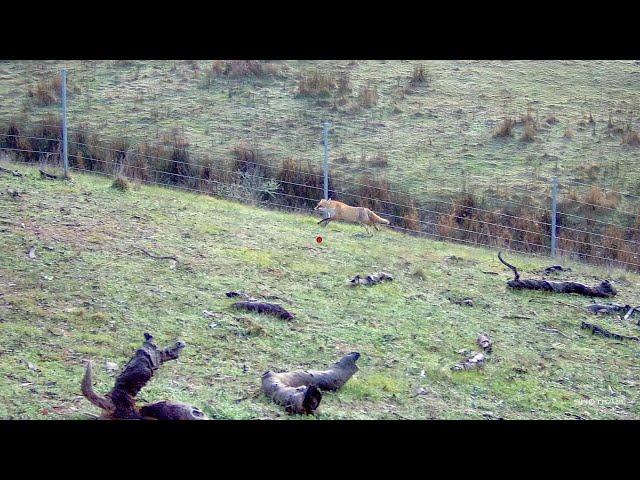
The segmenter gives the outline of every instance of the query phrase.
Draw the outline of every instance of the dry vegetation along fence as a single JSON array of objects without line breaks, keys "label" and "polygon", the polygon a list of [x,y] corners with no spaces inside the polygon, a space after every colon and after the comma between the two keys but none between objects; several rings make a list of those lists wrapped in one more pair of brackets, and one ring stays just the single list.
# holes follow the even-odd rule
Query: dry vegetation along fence
[{"label": "dry vegetation along fence", "polygon": [[[574,180],[562,180],[554,194],[550,181],[532,181],[520,186],[511,186],[506,194],[473,188],[474,177],[486,184],[486,179],[462,173],[451,173],[446,183],[462,187],[448,191],[440,185],[435,189],[426,184],[422,194],[401,192],[391,185],[402,185],[402,179],[387,169],[388,157],[382,150],[356,169],[359,175],[344,176],[333,164],[327,171],[329,197],[354,205],[366,206],[388,218],[394,229],[462,243],[493,246],[549,256],[555,239],[556,253],[589,261],[638,269],[640,265],[640,217],[637,211],[624,210],[621,199],[634,206],[640,197]],[[310,211],[324,194],[324,176],[319,155],[317,164],[266,148],[253,136],[230,147],[216,149],[193,144],[180,128],[158,132],[153,140],[99,135],[93,126],[75,124],[68,128],[67,145],[69,169],[114,176],[122,186],[129,180],[174,187],[287,210]],[[59,114],[51,113],[38,123],[21,121],[18,117],[0,124],[0,149],[15,160],[40,164],[42,168],[61,167],[62,127]],[[296,96],[330,97],[336,107],[346,107],[349,111],[372,108],[380,97],[375,85],[365,84],[353,96],[349,77],[343,74],[335,76],[312,70],[298,75]],[[202,82],[211,82],[220,77],[236,78],[280,75],[275,64],[255,61],[217,61],[202,76]],[[539,131],[538,119],[528,112],[519,118],[504,118],[492,134],[496,138],[513,136],[515,126],[522,127],[521,142],[533,142]],[[43,79],[26,93],[39,106],[57,105],[61,100],[61,79],[58,75]],[[407,88],[419,88],[431,81],[423,66],[415,66]],[[623,143],[630,145],[640,144],[635,133],[628,128],[623,134]],[[558,121],[554,118],[546,118],[548,125]],[[555,220],[552,215],[554,199],[556,207]],[[317,141],[323,140],[320,127]],[[574,134],[567,129],[565,137]],[[79,88],[72,85],[67,92]],[[334,124],[334,131],[343,127]]]}]

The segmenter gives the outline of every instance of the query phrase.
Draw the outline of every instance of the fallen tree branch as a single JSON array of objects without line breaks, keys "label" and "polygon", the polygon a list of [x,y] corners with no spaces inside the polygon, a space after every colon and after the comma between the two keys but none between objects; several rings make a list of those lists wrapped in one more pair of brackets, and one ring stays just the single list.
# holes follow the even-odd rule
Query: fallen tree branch
[{"label": "fallen tree branch", "polygon": [[582,329],[586,329],[591,330],[592,334],[596,334],[601,335],[605,337],[619,340],[623,340],[625,339],[640,342],[640,338],[636,337],[628,336],[610,332],[600,326],[582,321],[581,326]]},{"label": "fallen tree branch", "polygon": [[367,275],[364,279],[359,274],[349,281],[349,284],[353,286],[360,285],[372,285],[386,281],[392,281],[393,277],[389,274],[383,272],[379,272],[371,275]]},{"label": "fallen tree branch", "polygon": [[[627,312],[624,317],[623,319],[626,321],[627,320],[637,311],[639,307],[631,307]],[[640,324],[640,318],[637,323],[639,326]]]},{"label": "fallen tree branch", "polygon": [[0,168],[0,172],[3,172],[10,173],[14,176],[18,177],[22,177],[23,175],[22,173],[16,170],[11,170],[1,167]]},{"label": "fallen tree branch", "polygon": [[226,292],[225,295],[230,298],[238,297],[243,298],[248,301],[254,301],[252,302],[258,301],[256,298],[252,297],[246,293],[241,291],[240,292],[234,291],[229,291],[231,292]]},{"label": "fallen tree branch", "polygon": [[138,247],[138,249],[150,257],[159,260],[166,259],[170,259],[175,261],[178,262],[178,259],[174,256],[158,256],[141,247]]},{"label": "fallen tree branch", "polygon": [[[640,311],[640,306],[638,307],[631,306],[627,304],[626,305],[616,304],[594,304],[587,307],[590,312],[597,315],[600,314],[612,314],[626,312],[623,318],[626,321],[630,319],[636,312]],[[635,324],[640,325],[640,317]]]},{"label": "fallen tree branch", "polygon": [[182,341],[178,341],[173,347],[159,350],[150,334],[144,333],[145,339],[143,344],[116,379],[114,388],[104,396],[97,394],[93,389],[92,362],[88,361],[82,383],[82,393],[91,403],[103,410],[103,418],[116,419],[147,419],[170,420],[193,420],[206,419],[205,414],[196,407],[180,402],[163,401],[152,404],[148,404],[140,408],[136,407],[136,397],[139,392],[153,376],[155,372],[164,362],[177,359],[185,345]]},{"label": "fallen tree branch", "polygon": [[570,270],[572,269],[563,267],[560,265],[552,265],[552,266],[545,268],[543,272],[543,275],[547,275],[560,271],[572,271]]},{"label": "fallen tree branch", "polygon": [[485,360],[486,359],[485,355],[481,353],[477,353],[472,356],[465,359],[452,367],[451,367],[454,371],[475,369],[484,366]]},{"label": "fallen tree branch", "polygon": [[540,330],[551,333],[555,333],[563,336],[566,338],[570,338],[570,337],[559,330],[558,329],[545,327]]},{"label": "fallen tree branch", "polygon": [[516,267],[508,263],[504,260],[499,251],[498,256],[500,261],[514,272],[514,279],[507,282],[508,286],[515,289],[524,289],[539,290],[560,293],[575,293],[587,296],[598,297],[611,297],[617,294],[615,287],[607,280],[602,281],[598,286],[589,286],[574,282],[556,282],[544,280],[532,280],[534,279],[521,280]]},{"label": "fallen tree branch", "polygon": [[233,304],[232,306],[239,309],[243,309],[256,312],[262,314],[268,314],[277,316],[285,320],[290,320],[294,318],[294,314],[288,311],[278,304],[255,301],[241,301]]},{"label": "fallen tree branch", "polygon": [[455,300],[449,299],[453,304],[469,306],[474,306],[473,300],[471,299]]},{"label": "fallen tree branch", "polygon": [[41,169],[39,169],[39,170],[41,177],[51,179],[58,179],[58,176],[53,174],[48,173]]},{"label": "fallen tree branch", "polygon": [[276,404],[284,406],[287,413],[299,413],[312,414],[318,407],[322,398],[321,390],[335,391],[340,388],[359,370],[355,363],[360,357],[359,352],[352,352],[330,366],[326,371],[299,371],[276,373],[269,371],[262,375],[262,388],[265,394],[273,400]]}]

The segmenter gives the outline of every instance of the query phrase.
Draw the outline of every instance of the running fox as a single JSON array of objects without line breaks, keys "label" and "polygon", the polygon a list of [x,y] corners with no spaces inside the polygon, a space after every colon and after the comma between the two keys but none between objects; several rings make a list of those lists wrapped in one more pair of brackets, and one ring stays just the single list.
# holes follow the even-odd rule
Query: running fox
[{"label": "running fox", "polygon": [[318,210],[327,213],[328,217],[319,221],[318,224],[325,222],[325,227],[331,220],[340,220],[348,222],[357,223],[364,226],[369,234],[370,233],[368,225],[373,225],[376,230],[379,230],[376,224],[389,224],[389,221],[380,217],[368,208],[362,207],[352,207],[341,202],[329,199],[321,199],[314,210]]}]

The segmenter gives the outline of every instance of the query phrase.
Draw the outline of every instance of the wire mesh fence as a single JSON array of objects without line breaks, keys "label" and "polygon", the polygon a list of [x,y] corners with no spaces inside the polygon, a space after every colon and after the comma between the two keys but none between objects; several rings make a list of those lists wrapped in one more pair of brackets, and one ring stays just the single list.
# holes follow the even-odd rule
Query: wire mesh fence
[{"label": "wire mesh fence", "polygon": [[[202,62],[174,62],[142,68],[136,62],[119,62],[106,67],[99,62],[76,62],[68,67],[67,142],[63,142],[63,127],[60,62],[35,62],[24,69],[33,77],[22,89],[6,90],[16,97],[35,102],[37,107],[6,106],[0,114],[0,150],[21,160],[62,169],[65,144],[70,170],[128,177],[145,183],[168,186],[291,211],[311,212],[327,188],[330,198],[373,209],[390,220],[393,229],[449,241],[551,255],[555,241],[556,253],[574,258],[637,269],[640,265],[639,188],[625,178],[616,156],[629,146],[616,137],[596,148],[601,161],[558,168],[569,149],[565,136],[548,127],[553,121],[532,117],[529,112],[519,120],[525,136],[528,121],[535,125],[537,137],[525,159],[505,166],[485,152],[490,138],[501,157],[522,156],[521,140],[503,141],[494,137],[500,121],[478,110],[420,108],[421,116],[438,115],[456,119],[457,130],[441,132],[426,126],[419,116],[405,116],[392,123],[387,112],[362,106],[380,96],[375,88],[364,83],[357,94],[315,96],[301,110],[298,99],[309,89],[328,82],[320,72],[305,71],[296,78],[274,74],[263,84],[249,75],[233,77],[234,63],[215,64],[203,73]],[[572,140],[570,150],[587,156],[594,152],[594,141],[589,141],[596,124],[585,120],[583,131]],[[406,84],[389,85],[390,95],[411,95]],[[325,121],[328,125],[329,163],[323,169]],[[335,72],[338,88],[349,89],[341,78],[348,68]],[[611,118],[600,132],[613,131]],[[553,189],[552,178],[558,177],[557,191]]]}]

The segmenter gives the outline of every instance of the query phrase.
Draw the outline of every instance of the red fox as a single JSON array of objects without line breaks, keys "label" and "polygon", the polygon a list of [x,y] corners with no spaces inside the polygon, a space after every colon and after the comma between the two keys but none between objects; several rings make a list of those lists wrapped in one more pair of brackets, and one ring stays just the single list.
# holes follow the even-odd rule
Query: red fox
[{"label": "red fox", "polygon": [[357,223],[364,226],[369,234],[370,233],[368,225],[373,225],[376,230],[379,230],[376,224],[389,224],[389,221],[380,217],[368,208],[362,207],[353,207],[341,202],[329,199],[321,199],[314,210],[318,210],[328,214],[327,218],[320,220],[318,224],[325,222],[325,227],[331,220],[340,220],[348,222]]}]

